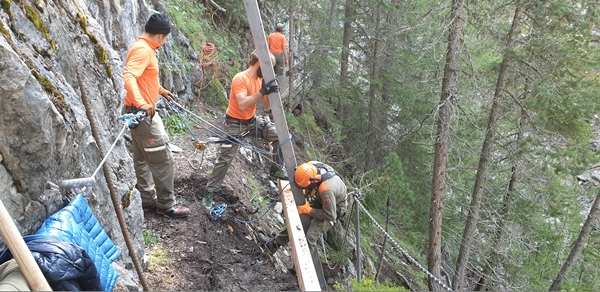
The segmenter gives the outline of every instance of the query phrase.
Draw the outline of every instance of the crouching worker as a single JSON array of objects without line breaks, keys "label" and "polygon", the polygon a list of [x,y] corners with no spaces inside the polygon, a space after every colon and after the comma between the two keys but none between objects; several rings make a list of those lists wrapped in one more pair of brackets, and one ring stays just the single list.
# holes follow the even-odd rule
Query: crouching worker
[{"label": "crouching worker", "polygon": [[[305,205],[298,206],[298,211],[299,215],[305,214],[312,217],[309,227],[304,230],[311,254],[316,254],[317,250],[317,245],[321,236],[327,233],[333,226],[337,219],[345,215],[347,211],[347,188],[345,184],[332,167],[323,163],[315,161],[310,161],[299,166],[296,170],[294,176],[294,181],[297,186],[304,191],[307,200]],[[285,229],[274,238],[269,238],[262,234],[259,234],[259,239],[263,242],[270,252],[274,253],[279,247],[288,243],[289,239],[287,229]]]}]

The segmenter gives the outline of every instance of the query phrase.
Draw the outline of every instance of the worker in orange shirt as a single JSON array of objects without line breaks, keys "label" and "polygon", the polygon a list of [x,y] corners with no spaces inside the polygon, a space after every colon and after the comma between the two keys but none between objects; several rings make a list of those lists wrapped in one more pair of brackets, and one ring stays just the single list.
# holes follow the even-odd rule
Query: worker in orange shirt
[{"label": "worker in orange shirt", "polygon": [[167,16],[158,13],[152,15],[147,22],[143,33],[129,50],[123,74],[124,86],[127,92],[124,102],[126,113],[135,113],[143,110],[148,114],[135,128],[131,128],[133,158],[137,181],[136,188],[140,191],[144,213],[154,210],[159,215],[164,215],[174,218],[186,217],[191,213],[187,207],[176,205],[174,194],[174,176],[173,157],[167,143],[169,139],[160,116],[156,114],[155,107],[159,94],[171,101],[173,95],[159,84],[159,68],[156,55],[156,50],[165,43],[169,36],[170,30],[170,21]]},{"label": "worker in orange shirt", "polygon": [[279,23],[276,26],[276,31],[270,34],[267,39],[269,50],[276,60],[275,64],[274,69],[276,75],[279,80],[283,77],[284,66],[287,67],[288,65],[287,40],[283,33],[283,24]]},{"label": "worker in orange shirt", "polygon": [[[268,82],[264,81],[257,53],[252,51],[248,69],[238,73],[232,79],[231,88],[228,106],[226,111],[225,130],[230,137],[255,137],[263,139],[271,144],[273,156],[270,171],[271,178],[287,179],[287,174],[283,168],[274,161],[281,161],[278,156],[279,140],[275,124],[263,116],[256,116],[256,104],[261,101],[265,111],[270,111],[270,106],[268,94],[279,91],[279,85],[275,79]],[[210,179],[206,186],[203,204],[208,209],[212,209],[214,194],[219,190],[227,172],[239,148],[237,143],[222,145]],[[271,54],[271,63],[276,62]]]}]

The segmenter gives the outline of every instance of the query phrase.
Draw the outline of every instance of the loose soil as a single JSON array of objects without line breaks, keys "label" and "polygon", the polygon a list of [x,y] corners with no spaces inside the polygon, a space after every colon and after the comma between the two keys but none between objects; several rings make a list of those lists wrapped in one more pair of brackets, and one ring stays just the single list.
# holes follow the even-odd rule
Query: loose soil
[{"label": "loose soil", "polygon": [[[214,197],[215,205],[224,203],[228,206],[221,217],[215,218],[202,204],[205,186],[210,176],[210,172],[218,154],[219,144],[207,144],[208,148],[204,151],[194,150],[191,133],[175,139],[172,143],[181,148],[182,152],[174,153],[175,171],[175,189],[177,202],[191,208],[191,215],[184,219],[173,219],[153,214],[146,214],[144,227],[149,233],[147,237],[158,239],[156,243],[146,244],[146,254],[149,263],[144,275],[150,290],[172,291],[181,290],[197,290],[212,291],[219,290],[278,291],[299,290],[298,281],[293,272],[293,263],[289,249],[280,250],[274,256],[268,253],[258,239],[259,232],[271,235],[279,231],[282,223],[276,219],[278,215],[272,208],[262,219],[250,224],[241,223],[237,220],[248,221],[257,218],[268,210],[271,203],[278,195],[273,183],[268,180],[269,162],[264,159],[262,165],[259,159],[250,160],[240,153],[236,157],[226,176],[222,189]],[[202,129],[193,129],[194,135],[201,141],[206,141],[210,132]],[[262,141],[251,141],[256,146],[267,146]],[[217,118],[214,125],[219,125],[222,120]]]}]

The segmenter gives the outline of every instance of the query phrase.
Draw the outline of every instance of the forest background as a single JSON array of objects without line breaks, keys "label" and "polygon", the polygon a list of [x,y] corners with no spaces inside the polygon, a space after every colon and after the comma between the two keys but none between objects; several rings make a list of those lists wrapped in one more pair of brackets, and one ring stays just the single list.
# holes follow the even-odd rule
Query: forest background
[{"label": "forest background", "polygon": [[[291,0],[285,1],[259,1],[266,33],[272,32],[276,23],[283,23],[290,47],[291,65],[285,77],[291,85],[283,101],[289,125],[303,134],[310,158],[328,163],[341,173],[351,189],[360,187],[364,204],[380,223],[389,216],[389,231],[418,262],[426,264],[434,276],[442,278],[454,289],[481,290],[600,290],[600,263],[595,176],[598,169],[597,104],[600,29],[596,29],[600,5],[592,1],[478,1]],[[205,57],[198,99],[212,106],[225,108],[228,83],[232,75],[245,68],[249,27],[242,1],[229,0],[213,1],[164,0],[164,4],[177,27],[187,35],[196,51]],[[366,233],[363,242],[381,242],[381,235]],[[363,252],[375,258],[380,251],[365,243]],[[210,56],[205,43],[212,43],[219,53]],[[361,230],[375,230],[368,220],[362,220]],[[441,290],[435,282],[429,281],[429,290]],[[427,275],[418,275],[426,283]]]}]

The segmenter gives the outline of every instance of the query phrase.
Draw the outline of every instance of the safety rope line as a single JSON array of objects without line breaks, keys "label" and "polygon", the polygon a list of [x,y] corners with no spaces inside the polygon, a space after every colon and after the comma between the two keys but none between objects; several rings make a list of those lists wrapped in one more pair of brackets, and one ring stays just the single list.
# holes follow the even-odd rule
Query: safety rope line
[{"label": "safety rope line", "polygon": [[236,216],[235,220],[238,222],[245,224],[249,224],[254,223],[258,221],[264,217],[269,211],[273,209],[277,202],[281,200],[280,199],[281,195],[286,188],[290,185],[289,181],[281,190],[278,195],[278,197],[274,200],[266,211],[258,217],[252,220],[246,221],[239,219]]},{"label": "safety rope line", "polygon": [[387,237],[397,250],[398,250],[412,263],[417,266],[420,270],[426,274],[431,278],[438,284],[448,291],[454,291],[449,287],[423,267],[403,249],[384,229],[372,216],[360,202],[356,196],[355,201],[358,205],[363,211],[371,220],[386,237]]},{"label": "safety rope line", "polygon": [[[200,126],[216,137],[230,144],[234,144],[241,147],[252,151],[264,156],[268,160],[282,168],[281,157],[281,146],[285,143],[291,140],[291,134],[283,141],[280,142],[275,153],[270,152],[255,146],[241,138],[233,137],[223,130],[207,121],[174,101],[165,101],[185,125],[182,115],[193,123]],[[188,126],[188,130],[197,141],[199,139],[194,135],[192,130]],[[183,111],[176,110],[175,106]],[[268,157],[276,156],[272,159]],[[208,127],[202,125],[208,125]]]}]

